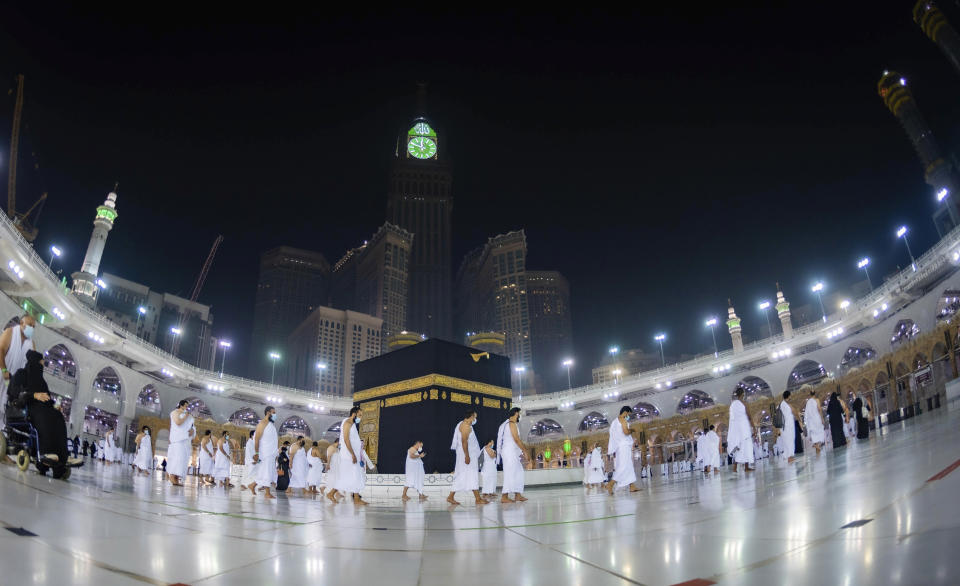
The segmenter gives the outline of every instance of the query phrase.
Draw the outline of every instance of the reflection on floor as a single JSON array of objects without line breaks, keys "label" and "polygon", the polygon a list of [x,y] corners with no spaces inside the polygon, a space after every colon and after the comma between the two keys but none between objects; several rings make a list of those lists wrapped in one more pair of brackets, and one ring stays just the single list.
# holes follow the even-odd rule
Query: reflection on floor
[{"label": "reflection on floor", "polygon": [[395,496],[374,496],[366,509],[295,497],[268,502],[239,491],[191,486],[176,490],[154,478],[133,477],[127,467],[84,466],[67,484],[0,464],[0,524],[7,528],[23,528],[36,536],[0,530],[0,582],[7,584],[280,584],[523,584],[671,584],[700,579],[725,584],[914,584],[957,583],[960,566],[955,544],[960,540],[960,472],[945,471],[960,458],[960,412],[941,409],[884,429],[884,434],[814,458],[810,453],[793,465],[767,462],[753,476],[735,475],[728,469],[708,480],[694,475],[640,482],[644,491],[634,495],[585,494],[579,485],[530,491],[527,504],[465,506],[450,511],[436,494],[425,504],[412,501],[403,506]]}]

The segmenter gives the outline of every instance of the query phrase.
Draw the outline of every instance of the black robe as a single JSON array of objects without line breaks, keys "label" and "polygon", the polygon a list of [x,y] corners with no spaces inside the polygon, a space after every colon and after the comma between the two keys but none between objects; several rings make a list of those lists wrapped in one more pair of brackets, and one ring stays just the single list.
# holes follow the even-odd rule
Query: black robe
[{"label": "black robe", "polygon": [[55,402],[52,398],[48,401],[40,401],[34,398],[35,393],[51,393],[43,377],[43,367],[39,361],[43,356],[33,351],[27,351],[28,365],[13,376],[10,387],[20,389],[20,401],[27,409],[28,419],[38,432],[40,454],[56,454],[59,460],[54,469],[54,475],[58,477],[63,473],[68,459],[66,426],[63,414],[55,406]]},{"label": "black robe", "polygon": [[795,429],[795,454],[801,454],[804,452],[803,441],[803,437],[801,427],[799,421],[796,419],[794,419]]},{"label": "black robe", "polygon": [[828,404],[827,411],[832,437],[834,449],[846,445],[846,441],[844,429],[844,414],[841,403],[835,398],[831,398]]},{"label": "black robe", "polygon": [[289,458],[285,450],[282,450],[277,458],[277,462],[278,472],[282,470],[282,474],[278,474],[277,483],[276,487],[278,491],[285,491],[288,487],[290,480],[290,473]]},{"label": "black robe", "polygon": [[869,409],[861,398],[857,397],[853,404],[853,409],[856,417],[857,425],[857,439],[867,439],[869,436],[869,422],[867,418],[862,417],[862,412]]}]

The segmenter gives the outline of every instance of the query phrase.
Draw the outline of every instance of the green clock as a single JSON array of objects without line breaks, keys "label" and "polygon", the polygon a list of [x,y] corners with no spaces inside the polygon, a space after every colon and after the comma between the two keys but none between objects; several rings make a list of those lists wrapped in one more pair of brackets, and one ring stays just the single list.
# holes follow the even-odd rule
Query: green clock
[{"label": "green clock", "polygon": [[428,159],[434,157],[437,151],[437,146],[435,141],[430,138],[420,136],[409,139],[407,149],[409,154],[418,159]]}]

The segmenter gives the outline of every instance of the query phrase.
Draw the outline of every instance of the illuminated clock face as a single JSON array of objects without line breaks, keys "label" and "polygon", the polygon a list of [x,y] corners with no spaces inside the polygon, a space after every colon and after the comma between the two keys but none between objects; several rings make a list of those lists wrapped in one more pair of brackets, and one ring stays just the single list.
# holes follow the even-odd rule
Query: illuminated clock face
[{"label": "illuminated clock face", "polygon": [[428,159],[434,157],[437,151],[437,147],[435,141],[430,138],[424,137],[415,137],[409,140],[407,149],[409,154],[419,159]]}]

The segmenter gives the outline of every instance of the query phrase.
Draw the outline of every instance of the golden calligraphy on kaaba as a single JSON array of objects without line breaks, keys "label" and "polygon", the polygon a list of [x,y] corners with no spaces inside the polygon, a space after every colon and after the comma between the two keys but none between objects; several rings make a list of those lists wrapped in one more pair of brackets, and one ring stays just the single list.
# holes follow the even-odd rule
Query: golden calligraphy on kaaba
[{"label": "golden calligraphy on kaaba", "polygon": [[470,404],[472,402],[470,395],[460,393],[450,392],[450,398],[451,402]]},{"label": "golden calligraphy on kaaba", "polygon": [[414,390],[432,386],[471,392],[506,399],[512,399],[512,393],[511,389],[439,374],[432,374],[358,391],[352,394],[354,402],[361,402],[402,392]]},{"label": "golden calligraphy on kaaba", "polygon": [[422,396],[420,392],[413,393],[392,397],[385,398],[385,407],[391,407],[419,402],[422,400]]}]

